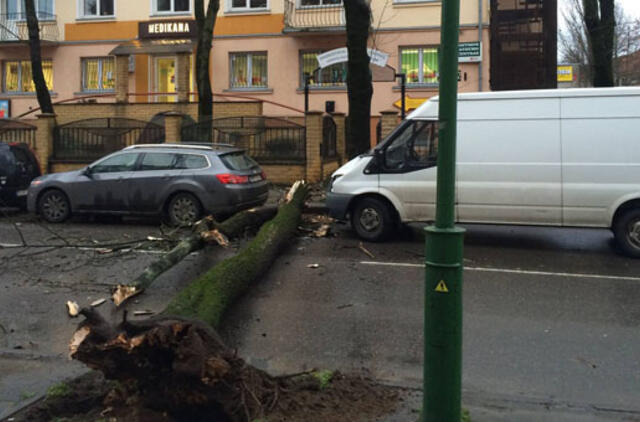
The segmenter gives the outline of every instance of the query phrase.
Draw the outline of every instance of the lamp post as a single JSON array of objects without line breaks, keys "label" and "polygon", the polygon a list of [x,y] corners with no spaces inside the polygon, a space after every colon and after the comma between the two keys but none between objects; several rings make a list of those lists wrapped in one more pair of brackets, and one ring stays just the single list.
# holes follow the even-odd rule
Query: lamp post
[{"label": "lamp post", "polygon": [[458,63],[458,41],[460,0],[442,0],[441,58],[439,108],[439,129],[436,218],[435,224],[425,228],[425,276],[424,391],[422,417],[422,422],[460,422],[461,416],[462,309],[463,229],[455,226],[455,181]]}]

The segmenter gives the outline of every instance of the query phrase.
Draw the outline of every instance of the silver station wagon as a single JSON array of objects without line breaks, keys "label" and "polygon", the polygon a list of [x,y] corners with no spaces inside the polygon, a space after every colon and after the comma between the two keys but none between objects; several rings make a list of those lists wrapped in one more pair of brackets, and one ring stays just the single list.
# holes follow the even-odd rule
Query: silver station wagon
[{"label": "silver station wagon", "polygon": [[228,145],[152,144],[131,146],[103,158],[80,170],[46,175],[33,180],[28,191],[27,204],[29,211],[38,213],[48,222],[56,223],[64,221],[73,214],[88,213],[100,213],[122,215],[165,215],[173,225],[185,225],[195,222],[204,214],[227,215],[240,210],[263,204],[267,200],[268,184],[265,175],[257,163],[238,148]]}]

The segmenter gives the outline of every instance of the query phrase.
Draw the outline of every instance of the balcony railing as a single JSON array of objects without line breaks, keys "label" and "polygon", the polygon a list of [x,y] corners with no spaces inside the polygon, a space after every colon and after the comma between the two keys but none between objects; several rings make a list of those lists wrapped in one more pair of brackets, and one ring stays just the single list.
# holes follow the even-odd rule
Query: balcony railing
[{"label": "balcony railing", "polygon": [[[0,14],[0,42],[21,41],[28,41],[28,29],[25,13],[12,13],[10,14]],[[59,37],[59,31],[57,23],[57,16],[46,12],[37,12],[39,24],[40,36],[41,41],[56,42]]]},{"label": "balcony railing", "polygon": [[318,0],[318,5],[301,5],[297,2],[305,0],[285,0],[285,31],[314,31],[345,30],[345,15],[342,3],[335,0],[323,0]]}]

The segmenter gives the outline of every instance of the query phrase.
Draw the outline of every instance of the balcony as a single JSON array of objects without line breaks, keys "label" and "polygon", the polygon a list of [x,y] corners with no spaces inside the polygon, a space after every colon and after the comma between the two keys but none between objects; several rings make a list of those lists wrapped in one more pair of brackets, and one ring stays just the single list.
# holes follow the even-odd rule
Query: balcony
[{"label": "balcony", "polygon": [[[0,42],[18,42],[29,41],[28,30],[25,13],[12,13],[10,14],[0,14]],[[40,40],[44,42],[57,42],[59,37],[59,32],[56,15],[43,12],[38,12],[38,16],[40,33]]]},{"label": "balcony", "polygon": [[284,32],[296,33],[303,32],[327,32],[344,31],[346,22],[344,10],[341,0],[285,0],[285,16],[284,20],[285,24]]}]

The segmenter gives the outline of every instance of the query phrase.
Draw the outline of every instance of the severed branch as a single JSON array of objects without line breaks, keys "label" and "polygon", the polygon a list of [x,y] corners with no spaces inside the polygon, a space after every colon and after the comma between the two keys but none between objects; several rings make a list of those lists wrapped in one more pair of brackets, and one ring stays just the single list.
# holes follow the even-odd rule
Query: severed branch
[{"label": "severed branch", "polygon": [[112,291],[112,299],[117,307],[130,298],[139,294],[146,289],[163,273],[179,262],[192,252],[202,248],[207,243],[213,241],[224,247],[228,245],[228,240],[241,236],[246,230],[259,227],[274,216],[278,208],[274,206],[266,206],[247,210],[237,213],[222,223],[218,223],[210,216],[199,221],[194,228],[194,233],[180,241],[172,250],[163,255],[148,266],[138,277],[128,284],[120,284]]}]

